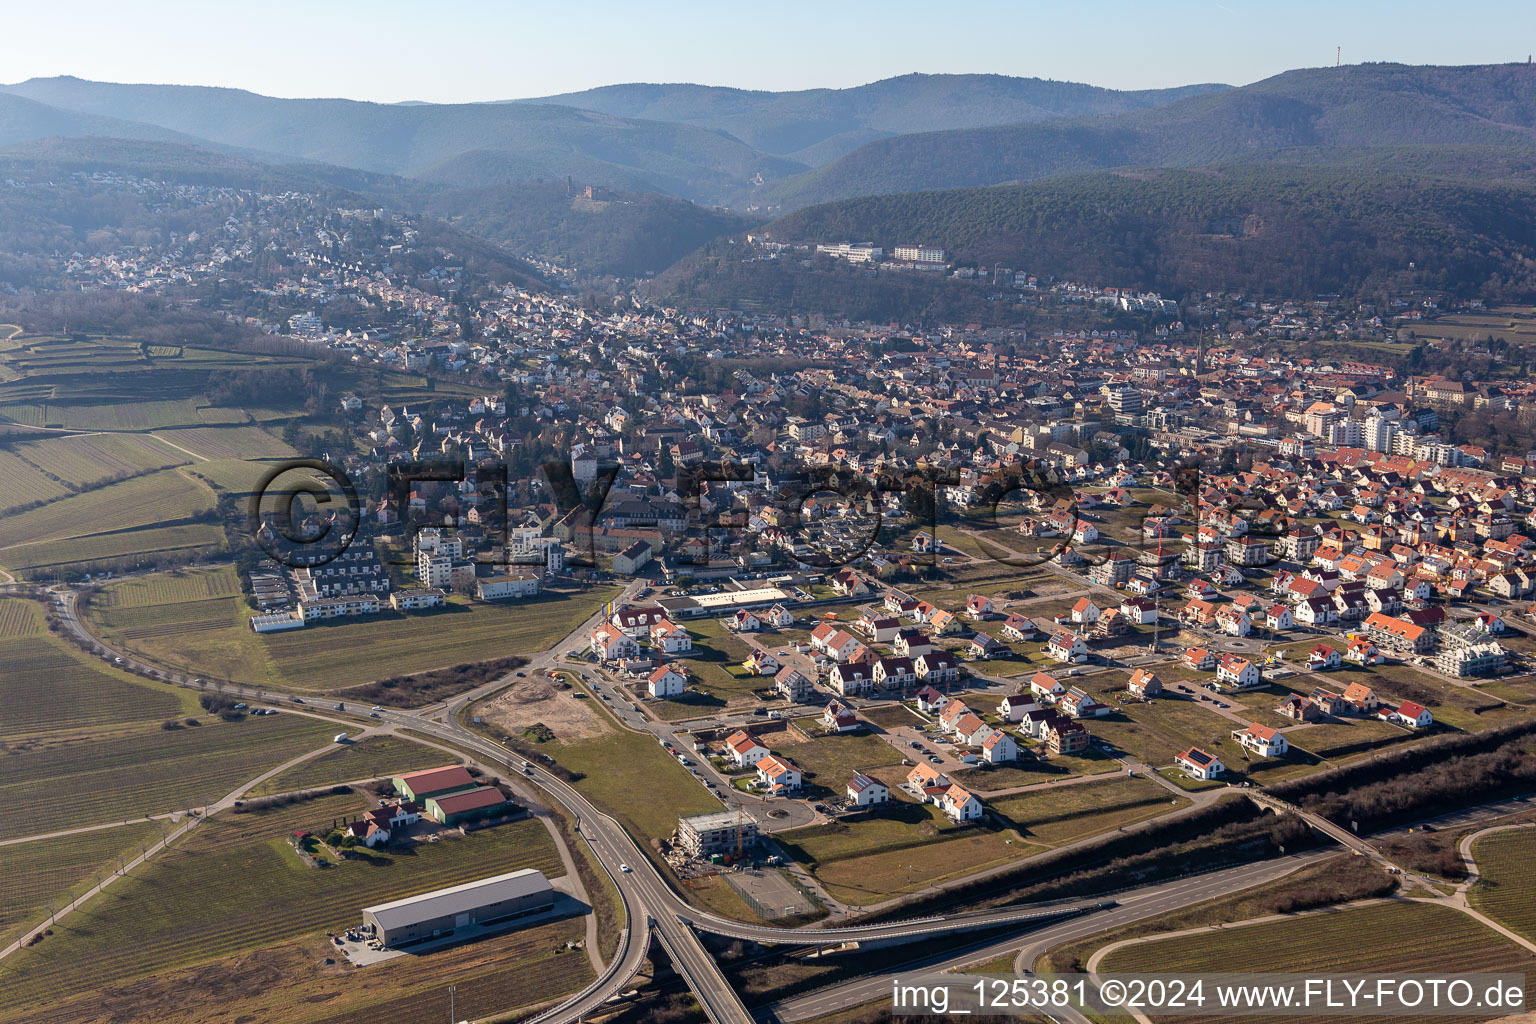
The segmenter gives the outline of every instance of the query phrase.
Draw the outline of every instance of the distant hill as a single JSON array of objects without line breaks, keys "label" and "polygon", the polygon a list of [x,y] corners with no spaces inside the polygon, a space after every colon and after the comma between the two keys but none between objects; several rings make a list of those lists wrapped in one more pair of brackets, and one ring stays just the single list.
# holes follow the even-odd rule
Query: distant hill
[{"label": "distant hill", "polygon": [[[1065,280],[1157,290],[1176,297],[1216,290],[1295,298],[1328,291],[1366,296],[1416,286],[1499,299],[1530,298],[1536,279],[1536,188],[1325,168],[1234,164],[1219,167],[1073,174],[1025,185],[860,198],[802,209],[759,229],[777,241],[806,243],[855,237],[890,246],[909,240],[944,245],[956,260],[1017,269]],[[657,286],[677,301],[728,306],[765,297],[795,297],[804,307],[842,315],[914,316],[891,297],[914,292],[911,272],[882,271],[877,278],[839,274],[825,257],[810,271],[792,260],[746,263],[728,246],[714,245],[660,276]],[[857,296],[858,309],[848,307],[838,288]]]},{"label": "distant hill", "polygon": [[0,148],[0,170],[4,175],[31,178],[80,172],[111,172],[160,180],[244,188],[274,187],[352,192],[375,199],[410,197],[417,198],[439,190],[437,186],[406,179],[317,163],[266,163],[237,154],[184,143],[88,136],[38,138]]},{"label": "distant hill", "polygon": [[0,147],[46,137],[63,136],[99,136],[150,141],[197,143],[201,140],[158,126],[63,109],[17,95],[11,95],[0,92]]},{"label": "distant hill", "polygon": [[[237,89],[100,83],[62,76],[0,87],[1,92],[109,121],[75,130],[47,123],[31,126],[22,117],[3,141],[15,142],[51,135],[107,135],[120,138],[162,138],[286,155],[288,160],[304,160],[465,185],[483,185],[505,180],[578,174],[602,184],[650,189],[712,202],[803,169],[802,164],[762,153],[724,133],[692,125],[628,119],[562,106],[525,104],[387,105],[339,99],[277,99]],[[124,128],[119,122],[155,127]]]},{"label": "distant hill", "polygon": [[426,211],[470,234],[485,238],[516,252],[532,254],[591,274],[636,277],[658,273],[714,238],[746,228],[751,222],[736,214],[653,193],[621,192],[593,201],[569,190],[565,182],[536,181],[438,193],[423,203]]},{"label": "distant hill", "polygon": [[1536,151],[1536,69],[1525,64],[1446,67],[1374,64],[1293,71],[1245,87],[1183,99],[1163,106],[1105,117],[1060,119],[1031,124],[949,130],[873,141],[833,162],[741,199],[786,209],[843,198],[1040,179],[1074,171],[1131,166],[1187,166],[1264,159],[1285,151],[1312,150],[1311,162],[1329,162],[1330,151],[1343,146],[1343,162],[1355,162],[1363,148],[1446,146]]},{"label": "distant hill", "polygon": [[678,122],[726,131],[762,152],[787,156],[813,166],[827,162],[875,138],[917,132],[1035,122],[1052,118],[1112,114],[1157,106],[1190,96],[1225,90],[1228,85],[1206,84],[1159,90],[1119,91],[1076,83],[986,74],[940,75],[910,74],[851,88],[772,92],[683,84],[624,84],[515,102],[565,105],[621,117]]}]

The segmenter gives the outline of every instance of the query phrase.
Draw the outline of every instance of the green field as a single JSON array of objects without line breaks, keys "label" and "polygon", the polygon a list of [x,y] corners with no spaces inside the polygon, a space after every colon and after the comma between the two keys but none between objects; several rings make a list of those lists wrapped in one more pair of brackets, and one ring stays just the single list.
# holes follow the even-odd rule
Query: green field
[{"label": "green field", "polygon": [[788,758],[801,769],[807,782],[839,795],[856,772],[868,769],[899,764],[902,759],[901,754],[889,743],[873,734],[852,734],[820,736],[808,742],[772,744],[774,752]]},{"label": "green field", "polygon": [[168,731],[155,727],[42,742],[12,742],[0,754],[0,803],[10,811],[0,822],[0,838],[34,835],[77,826],[136,819],[147,815],[212,803],[262,771],[328,742],[335,731],[335,724],[287,713],[276,716],[245,718],[231,723],[201,718],[205,724]]},{"label": "green field", "polygon": [[1040,850],[1011,840],[1001,831],[984,825],[952,826],[933,806],[902,802],[861,821],[831,823],[786,831],[777,837],[793,858],[812,867],[813,873],[836,899],[856,906],[880,902]]},{"label": "green field", "polygon": [[9,944],[26,929],[49,915],[50,905],[56,908],[89,889],[92,885],[116,869],[117,859],[135,857],[148,845],[159,840],[169,826],[158,822],[138,822],[128,825],[57,838],[0,847],[5,869],[0,875],[0,944]]},{"label": "green field", "polygon": [[[203,486],[172,469],[151,473],[65,497],[40,507],[5,517],[0,523],[0,549],[5,549],[47,540],[52,541],[158,526],[209,511],[213,506],[212,494]],[[73,540],[59,546],[59,561],[75,560]],[[11,552],[0,550],[0,560],[8,559]]]},{"label": "green field", "polygon": [[1413,739],[1412,733],[1400,727],[1375,719],[1338,719],[1313,724],[1286,733],[1287,740],[1292,746],[1300,748],[1325,759],[1336,760]]},{"label": "green field", "polygon": [[114,670],[46,631],[41,606],[27,599],[0,599],[0,666],[0,740],[36,734],[91,729],[111,724],[164,719],[195,712],[197,706],[190,693]]},{"label": "green field", "polygon": [[883,706],[866,709],[861,712],[862,716],[871,722],[887,730],[903,727],[921,726],[925,720],[904,705],[897,704]]},{"label": "green field", "polygon": [[250,792],[255,796],[302,790],[356,780],[392,776],[406,772],[456,762],[454,756],[443,751],[393,736],[371,736],[306,762],[268,780]]},{"label": "green field", "polygon": [[[277,686],[310,692],[329,691],[390,676],[545,650],[557,643],[618,591],[606,586],[571,595],[551,594],[516,603],[470,604],[457,600],[442,610],[410,614],[386,612],[374,617],[333,621],[282,634],[256,635],[247,627],[251,609],[237,592],[207,600],[169,593],[162,603],[146,603],[146,596],[166,572],[139,580],[109,583],[89,610],[93,625],[114,641],[159,664],[237,682]],[[121,601],[117,594],[130,585],[135,596]]]},{"label": "green field", "polygon": [[1481,878],[1468,894],[1471,904],[1489,917],[1528,939],[1536,940],[1536,872],[1531,868],[1536,853],[1536,834],[1528,830],[1512,830],[1483,837],[1474,843],[1472,853]]},{"label": "green field", "polygon": [[49,940],[18,955],[0,975],[0,1004],[7,1015],[29,1004],[57,1001],[77,992],[356,923],[360,907],[524,867],[536,868],[553,877],[564,872],[544,825],[532,819],[398,852],[380,852],[363,861],[343,862],[323,871],[307,868],[287,846],[284,838],[292,829],[324,830],[340,815],[357,813],[365,802],[353,796],[327,798],[270,811],[214,818],[117,885],[85,914],[60,922]]},{"label": "green field", "polygon": [[546,745],[546,751],[561,765],[586,776],[574,784],[579,791],[617,819],[633,835],[642,840],[668,837],[677,825],[677,818],[720,810],[722,805],[649,735],[623,730],[586,740]]},{"label": "green field", "polygon": [[[1390,972],[1396,975],[1452,971],[1527,972],[1536,966],[1535,958],[1477,922],[1449,908],[1420,903],[1396,902],[1240,928],[1231,928],[1121,948],[1107,955],[1098,965],[1102,972],[1141,972],[1153,964],[1158,972],[1177,973],[1204,971],[1314,973]],[[1179,1017],[1158,1015],[1158,1021],[1255,1020],[1259,1017]],[[1480,1015],[1437,1018],[1441,1020],[1486,1020],[1487,1011]]]},{"label": "green field", "polygon": [[1151,781],[1122,777],[1100,781],[1048,788],[989,800],[988,805],[995,813],[1006,819],[1031,842],[1054,846],[1071,842],[1176,810],[1175,803],[1189,804],[1187,800],[1172,798],[1165,789]]}]

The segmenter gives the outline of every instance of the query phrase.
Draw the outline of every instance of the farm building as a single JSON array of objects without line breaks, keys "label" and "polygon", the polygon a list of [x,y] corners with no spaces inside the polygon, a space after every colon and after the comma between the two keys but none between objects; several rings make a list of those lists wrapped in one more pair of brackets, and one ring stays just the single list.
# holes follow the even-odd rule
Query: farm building
[{"label": "farm building", "polygon": [[421,894],[363,909],[364,927],[386,946],[395,947],[444,935],[465,927],[501,922],[545,911],[554,904],[555,891],[542,873],[534,869],[524,869]]},{"label": "farm building", "polygon": [[478,785],[465,768],[456,765],[410,772],[393,778],[392,783],[397,793],[421,806],[429,796],[448,794],[474,788]]},{"label": "farm building", "polygon": [[468,790],[430,796],[426,800],[426,815],[446,826],[454,826],[504,810],[509,803],[499,790],[492,787],[478,787]]}]

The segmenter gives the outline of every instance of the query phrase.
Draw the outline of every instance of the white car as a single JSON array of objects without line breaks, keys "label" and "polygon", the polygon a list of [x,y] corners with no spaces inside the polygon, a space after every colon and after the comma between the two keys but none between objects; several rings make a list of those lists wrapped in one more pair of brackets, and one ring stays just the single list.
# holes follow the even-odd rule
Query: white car
[{"label": "white car", "polygon": [[384,709],[380,706],[373,706],[370,710],[373,712],[382,712]]},{"label": "white car", "polygon": [[621,864],[620,867],[621,872],[626,873],[631,873],[631,868],[626,864]]}]

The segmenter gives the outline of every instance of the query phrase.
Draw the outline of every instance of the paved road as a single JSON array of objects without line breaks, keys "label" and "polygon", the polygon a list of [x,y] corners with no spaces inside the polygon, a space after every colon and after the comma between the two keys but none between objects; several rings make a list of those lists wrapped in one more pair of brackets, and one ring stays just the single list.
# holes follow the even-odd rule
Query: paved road
[{"label": "paved road", "polygon": [[[823,941],[931,938],[1015,923],[1025,927],[1070,911],[1087,912],[1083,917],[1041,929],[1031,944],[1056,943],[1277,878],[1286,862],[1267,862],[1151,887],[1121,899],[1117,909],[1098,909],[1100,898],[859,926],[792,928],[742,924],[693,907],[679,897],[622,827],[561,779],[536,764],[521,779],[532,782],[576,816],[578,832],[615,883],[625,906],[627,925],[620,951],[591,985],[538,1017],[539,1024],[569,1024],[595,1011],[624,988],[638,968],[654,931],[714,1024],[748,1024],[751,1018],[693,929],[762,942],[794,944]],[[407,727],[452,744],[518,775],[520,757],[459,724],[458,713],[470,702],[506,686],[513,677],[504,677],[453,699],[413,711],[380,711],[383,724]],[[123,658],[127,668],[154,669],[171,681],[192,685],[193,679],[145,665],[97,640],[77,617],[73,593],[60,596],[60,615],[64,625],[105,658]],[[879,978],[841,985],[831,998],[843,1006],[876,998],[889,982]],[[597,618],[596,614],[552,650],[534,657],[524,672],[564,667],[561,653],[578,642]],[[262,701],[284,701],[290,697],[250,687],[227,687],[225,693]],[[631,713],[625,724],[653,732],[670,727]],[[592,686],[601,685],[579,666],[575,671]],[[643,584],[637,582],[624,589],[625,599]]]}]

